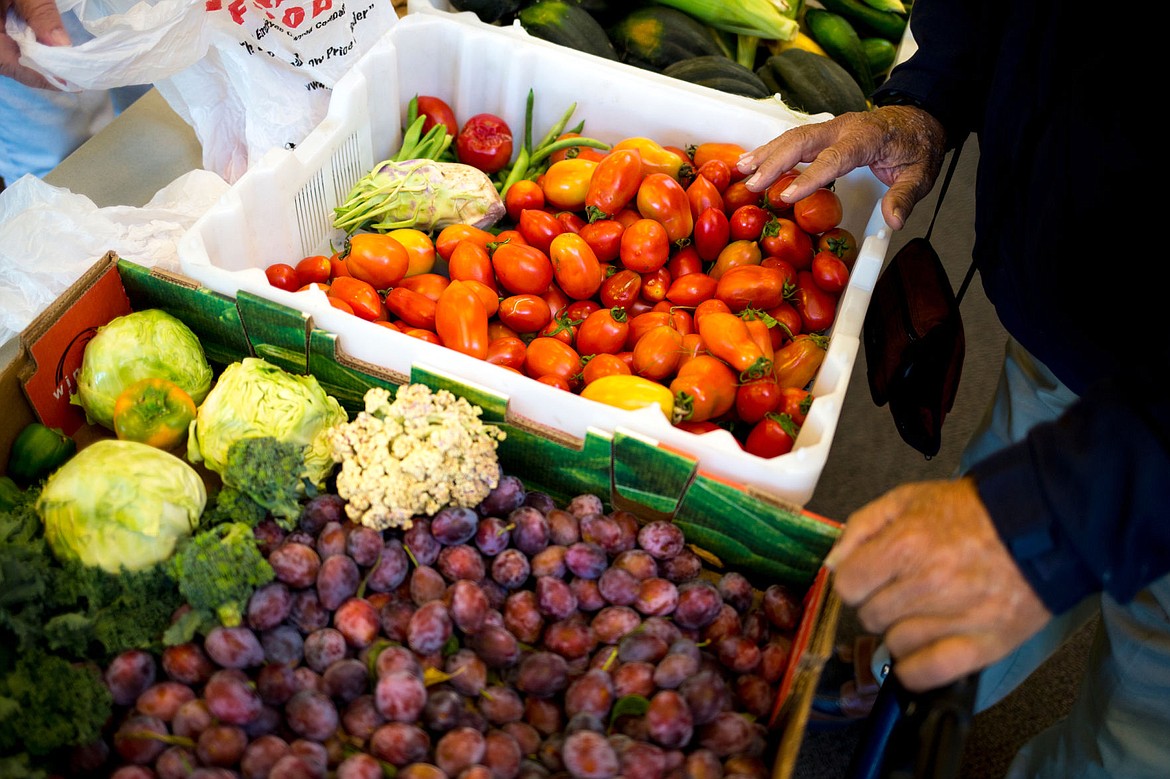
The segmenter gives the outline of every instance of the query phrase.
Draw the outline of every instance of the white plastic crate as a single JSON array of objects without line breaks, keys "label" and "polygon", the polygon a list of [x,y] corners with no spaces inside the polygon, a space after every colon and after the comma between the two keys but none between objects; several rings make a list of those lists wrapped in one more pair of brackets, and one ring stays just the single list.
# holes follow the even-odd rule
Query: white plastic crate
[{"label": "white plastic crate", "polygon": [[847,214],[843,225],[864,241],[848,287],[840,301],[827,355],[813,387],[814,403],[791,453],[767,460],[745,453],[725,430],[696,435],[671,426],[654,407],[632,412],[593,402],[468,356],[371,324],[333,308],[319,291],[287,293],[269,285],[262,269],[275,262],[290,262],[341,245],[345,234],[331,227],[333,211],[360,177],[399,147],[405,105],[416,93],[444,96],[460,118],[487,111],[503,116],[516,130],[522,128],[529,87],[535,91],[533,131],[540,136],[575,102],[573,122],[584,120],[584,134],[612,142],[628,136],[649,136],[664,144],[684,146],[705,141],[734,142],[751,149],[804,120],[777,100],[755,101],[683,82],[532,38],[520,28],[485,25],[471,14],[425,10],[402,17],[376,46],[335,86],[327,116],[297,149],[271,151],[181,238],[178,249],[183,273],[226,296],[243,290],[306,312],[316,327],[338,334],[341,348],[353,357],[409,376],[414,365],[489,388],[508,397],[508,412],[520,424],[526,419],[567,439],[582,440],[589,429],[633,434],[696,458],[700,471],[795,505],[806,505],[825,465],[858,349],[862,322],[889,243],[889,232],[876,205],[884,188],[868,171],[856,171],[836,183]]}]

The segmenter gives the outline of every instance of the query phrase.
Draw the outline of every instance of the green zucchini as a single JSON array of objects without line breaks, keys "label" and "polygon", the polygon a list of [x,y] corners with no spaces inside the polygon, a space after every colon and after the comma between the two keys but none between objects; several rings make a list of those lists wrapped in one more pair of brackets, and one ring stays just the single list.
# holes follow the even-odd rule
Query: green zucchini
[{"label": "green zucchini", "polygon": [[811,37],[824,49],[829,56],[841,64],[855,79],[866,96],[874,90],[874,82],[872,72],[859,35],[846,18],[838,14],[819,8],[807,8],[805,15],[805,21],[809,29]]},{"label": "green zucchini", "polygon": [[792,48],[771,56],[756,72],[766,84],[771,82],[786,104],[793,108],[812,114],[825,112],[837,115],[852,111],[863,111],[868,109],[866,97],[855,80],[842,66],[831,58],[802,49]]},{"label": "green zucchini", "polygon": [[907,25],[907,16],[875,9],[860,0],[820,0],[820,4],[826,9],[843,16],[851,22],[860,35],[877,35],[898,44],[901,40]]},{"label": "green zucchini", "polygon": [[623,61],[642,68],[659,71],[679,60],[705,55],[722,55],[723,51],[713,36],[709,28],[690,15],[671,7],[652,5],[631,11],[608,30],[610,38]]},{"label": "green zucchini", "polygon": [[895,44],[884,38],[873,36],[861,39],[862,47],[870,66],[871,73],[876,77],[887,72],[892,66],[897,58],[898,48]]},{"label": "green zucchini", "polygon": [[587,11],[579,5],[561,0],[539,0],[519,10],[518,16],[521,26],[532,36],[611,60],[618,60],[618,55],[601,24]]},{"label": "green zucchini", "polygon": [[474,13],[482,21],[489,24],[504,21],[510,21],[513,16],[520,8],[523,0],[450,0],[451,6],[457,11],[466,11]]},{"label": "green zucchini", "polygon": [[698,84],[729,93],[757,99],[766,98],[774,94],[760,78],[751,70],[723,55],[704,55],[676,61],[663,70],[662,74],[691,83]]}]

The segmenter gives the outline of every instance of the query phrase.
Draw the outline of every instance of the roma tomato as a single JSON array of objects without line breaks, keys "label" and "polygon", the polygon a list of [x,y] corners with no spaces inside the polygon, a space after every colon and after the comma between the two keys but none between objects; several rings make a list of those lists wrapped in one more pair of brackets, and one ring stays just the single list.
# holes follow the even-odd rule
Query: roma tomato
[{"label": "roma tomato", "polygon": [[786,300],[765,312],[777,322],[778,326],[772,328],[774,346],[778,348],[780,344],[775,340],[783,334],[781,341],[785,341],[804,331],[804,323],[799,313],[793,305]]},{"label": "roma tomato", "polygon": [[424,134],[430,130],[437,124],[441,124],[445,126],[447,134],[455,138],[459,132],[459,126],[454,112],[448,103],[442,99],[434,96],[421,95],[416,98],[418,114],[426,117],[422,129]]},{"label": "roma tomato", "polygon": [[711,181],[701,174],[697,174],[685,190],[690,204],[692,217],[696,220],[707,208],[715,208],[721,211],[723,207],[722,197],[719,191]]},{"label": "roma tomato", "polygon": [[423,295],[436,302],[443,289],[448,285],[451,279],[447,276],[437,273],[426,273],[404,278],[397,287],[409,289]]},{"label": "roma tomato", "polygon": [[739,208],[745,205],[761,206],[764,202],[762,193],[752,191],[747,188],[743,181],[734,181],[723,191],[724,210],[729,215]]},{"label": "roma tomato", "polygon": [[556,339],[570,346],[576,344],[579,321],[564,313],[563,313],[557,316],[538,332],[538,336]]},{"label": "roma tomato", "polygon": [[539,331],[551,321],[552,317],[548,304],[543,298],[532,294],[520,294],[506,297],[499,302],[497,315],[502,323],[518,333],[534,333]]},{"label": "roma tomato", "polygon": [[315,283],[327,284],[332,276],[332,265],[329,257],[322,255],[315,255],[303,258],[295,265],[296,277],[300,282],[300,286]]},{"label": "roma tomato", "polygon": [[335,277],[329,286],[328,296],[339,300],[347,304],[356,316],[368,321],[383,320],[387,318],[387,313],[381,296],[376,288],[370,283],[354,277]]},{"label": "roma tomato", "polygon": [[818,334],[803,333],[795,335],[791,341],[775,353],[773,364],[773,375],[779,387],[789,387],[806,388],[815,377],[827,353],[828,338]]},{"label": "roma tomato", "polygon": [[745,451],[762,458],[772,458],[790,453],[799,432],[797,425],[785,414],[769,413],[752,427],[745,440],[743,447]]},{"label": "roma tomato", "polygon": [[547,254],[535,247],[508,243],[496,247],[491,256],[491,263],[500,286],[513,294],[543,294],[553,281],[554,276],[552,263]]},{"label": "roma tomato", "polygon": [[449,260],[456,246],[464,240],[469,240],[485,249],[489,243],[497,241],[497,236],[489,231],[465,223],[454,223],[441,229],[434,241],[436,253],[444,260]]},{"label": "roma tomato", "polygon": [[735,406],[737,416],[743,421],[749,423],[757,422],[769,413],[775,411],[779,408],[782,396],[782,391],[773,376],[766,376],[741,384],[737,387]]},{"label": "roma tomato", "polygon": [[579,326],[575,344],[577,351],[582,355],[615,354],[626,347],[630,326],[625,309],[617,307],[599,309],[589,314]]},{"label": "roma tomato", "polygon": [[652,380],[661,382],[674,375],[677,370],[682,354],[682,335],[672,326],[663,324],[653,327],[639,338],[633,348],[633,373]]},{"label": "roma tomato", "polygon": [[671,241],[667,228],[660,221],[650,218],[642,218],[625,229],[622,233],[619,256],[624,267],[638,273],[648,273],[663,267],[669,261]]},{"label": "roma tomato", "polygon": [[509,218],[515,223],[519,221],[521,213],[524,209],[543,210],[546,204],[543,188],[534,181],[527,179],[522,179],[515,182],[509,187],[504,196],[505,208]]},{"label": "roma tomato", "polygon": [[556,213],[557,220],[562,226],[564,232],[571,232],[575,234],[579,234],[581,229],[588,223],[576,212],[570,211],[560,211]]},{"label": "roma tomato", "polygon": [[643,178],[636,197],[636,206],[639,213],[645,218],[653,219],[663,225],[672,244],[689,239],[693,230],[694,219],[686,192],[676,179],[664,173],[651,173]]},{"label": "roma tomato", "polygon": [[674,415],[673,399],[669,390],[660,383],[639,376],[618,374],[599,378],[585,386],[581,393],[583,398],[628,410],[636,410],[649,406],[657,406],[669,421]]},{"label": "roma tomato", "polygon": [[386,233],[399,242],[407,250],[409,261],[406,277],[432,272],[436,258],[435,244],[428,234],[415,228],[399,228]]},{"label": "roma tomato", "polygon": [[493,339],[489,342],[486,362],[510,368],[518,371],[523,368],[527,346],[523,340],[516,336],[503,336]]},{"label": "roma tomato", "polygon": [[771,220],[769,213],[759,206],[750,204],[738,207],[729,217],[729,236],[731,240],[750,240],[755,241],[759,240],[767,223]]},{"label": "roma tomato", "polygon": [[684,175],[683,166],[690,167],[690,161],[683,156],[667,149],[653,139],[637,136],[622,139],[613,145],[610,152],[625,150],[633,150],[638,152],[642,165],[643,177],[657,173],[666,175],[677,182]]},{"label": "roma tomato", "polygon": [[553,214],[545,210],[525,209],[521,213],[516,227],[524,237],[526,243],[539,249],[547,254],[554,238],[564,232],[564,228]]},{"label": "roma tomato", "polygon": [[653,328],[663,325],[673,325],[674,320],[669,310],[649,310],[630,318],[630,329],[627,341],[626,348],[632,350],[636,345],[638,340]]},{"label": "roma tomato", "polygon": [[527,375],[537,379],[547,376],[553,376],[562,380],[571,388],[579,379],[582,368],[580,355],[573,347],[556,338],[538,336],[528,343],[524,370]]},{"label": "roma tomato", "polygon": [[600,163],[588,159],[574,158],[552,163],[543,176],[541,185],[547,205],[555,209],[574,211],[584,210],[586,198],[594,172]]},{"label": "roma tomato", "polygon": [[859,253],[859,246],[853,234],[843,227],[835,227],[826,231],[819,236],[816,242],[816,251],[828,251],[840,258],[845,264],[847,269],[851,270]]},{"label": "roma tomato", "polygon": [[181,387],[169,380],[161,378],[143,378],[129,385],[115,399],[112,419],[114,431],[118,439],[140,442],[165,450],[171,449],[185,440],[191,423],[196,417],[196,405],[190,395]]},{"label": "roma tomato", "polygon": [[643,177],[641,158],[640,153],[634,149],[618,149],[612,151],[598,163],[591,180],[585,200],[587,216],[590,222],[610,218],[634,200]]},{"label": "roma tomato", "polygon": [[799,271],[791,303],[801,316],[805,333],[825,330],[832,325],[836,312],[837,298],[821,289],[815,282],[811,271]]},{"label": "roma tomato", "polygon": [[456,156],[460,162],[470,165],[490,175],[499,171],[510,162],[513,151],[513,135],[511,129],[505,120],[496,115],[488,113],[480,113],[469,118],[463,125],[456,136],[455,145]]},{"label": "roma tomato", "polygon": [[759,240],[762,252],[767,256],[776,257],[787,262],[798,270],[806,270],[811,267],[814,250],[812,237],[790,218],[774,217],[766,224]]},{"label": "roma tomato", "polygon": [[703,273],[692,273],[674,279],[668,288],[665,296],[671,303],[682,306],[695,306],[715,296],[719,282],[707,274]]},{"label": "roma tomato", "polygon": [[738,171],[737,164],[738,160],[747,150],[737,144],[726,142],[704,142],[695,146],[692,153],[694,165],[700,169],[711,162],[718,162],[727,167],[731,180],[737,180],[747,177]]},{"label": "roma tomato", "polygon": [[481,359],[486,359],[489,345],[488,326],[488,315],[477,292],[464,282],[452,281],[444,291],[436,305],[435,331],[445,347]]},{"label": "roma tomato", "polygon": [[604,219],[588,223],[582,227],[578,233],[589,245],[600,263],[610,263],[618,259],[620,255],[621,237],[626,227],[620,223],[610,219]]},{"label": "roma tomato", "polygon": [[487,249],[474,240],[465,240],[456,245],[448,260],[448,273],[451,280],[475,280],[488,285],[494,289],[498,287],[491,255]]},{"label": "roma tomato", "polygon": [[403,286],[398,286],[391,289],[385,298],[385,305],[389,312],[410,327],[424,328],[433,330],[435,326],[436,301],[419,292],[415,291]]},{"label": "roma tomato", "polygon": [[792,208],[792,204],[782,200],[781,195],[799,174],[797,170],[791,170],[782,174],[770,185],[764,190],[764,200],[768,208],[775,214],[784,214],[790,212]]},{"label": "roma tomato", "polygon": [[608,308],[617,307],[628,308],[636,301],[640,299],[641,285],[641,274],[635,271],[623,268],[604,279],[599,290],[599,298],[601,305]]},{"label": "roma tomato", "polygon": [[823,290],[831,295],[840,295],[848,285],[849,275],[849,270],[844,262],[836,255],[829,251],[822,251],[814,255],[811,270],[814,282]]},{"label": "roma tomato", "polygon": [[554,317],[558,315],[568,307],[573,302],[560,288],[555,282],[549,288],[542,296],[548,305],[551,313]]},{"label": "roma tomato", "polygon": [[653,271],[642,274],[641,295],[642,299],[650,303],[657,304],[664,302],[672,279],[668,270],[665,266]]},{"label": "roma tomato", "polygon": [[793,218],[802,229],[811,234],[819,234],[838,226],[843,217],[843,205],[838,195],[831,189],[822,187],[793,204]]},{"label": "roma tomato", "polygon": [[759,265],[762,259],[760,248],[758,242],[751,240],[734,240],[727,244],[717,257],[708,274],[717,280],[730,269],[736,267],[754,265]]},{"label": "roma tomato", "polygon": [[295,267],[287,263],[275,263],[266,267],[265,274],[269,284],[285,291],[294,292],[300,289],[303,285],[298,278]]},{"label": "roma tomato", "polygon": [[596,380],[605,376],[620,375],[631,375],[630,367],[618,355],[602,352],[583,358],[582,379],[583,384],[587,386]]},{"label": "roma tomato", "polygon": [[723,361],[709,354],[698,354],[681,366],[669,386],[674,398],[675,420],[696,423],[712,420],[724,416],[734,407],[738,382],[736,372]]},{"label": "roma tomato", "polygon": [[731,183],[734,166],[729,167],[727,163],[720,159],[711,159],[704,162],[697,170],[697,175],[702,175],[722,194]]},{"label": "roma tomato", "polygon": [[474,291],[481,301],[490,320],[497,312],[499,308],[500,298],[496,290],[492,287],[482,282],[472,279],[462,281]]},{"label": "roma tomato", "polygon": [[744,265],[728,268],[717,281],[714,296],[726,303],[732,312],[739,312],[747,308],[766,310],[774,307],[783,301],[785,277],[781,271],[775,268],[758,265]]},{"label": "roma tomato", "polygon": [[711,313],[731,313],[729,308],[726,303],[713,297],[712,298],[702,302],[697,305],[692,315],[694,326],[701,331],[700,322],[705,316]]},{"label": "roma tomato", "polygon": [[693,230],[693,245],[701,258],[707,262],[714,262],[719,254],[728,244],[730,240],[730,223],[727,216],[722,209],[712,209],[703,211],[696,220]]},{"label": "roma tomato", "polygon": [[694,273],[701,273],[704,269],[703,260],[692,243],[674,252],[666,266],[672,279]]},{"label": "roma tomato", "polygon": [[737,371],[744,380],[748,380],[768,375],[772,370],[772,363],[753,339],[744,320],[733,313],[723,313],[715,312],[705,315],[697,324],[699,332],[710,353],[726,362]]},{"label": "roma tomato", "polygon": [[602,266],[586,240],[576,233],[566,232],[555,237],[550,245],[549,255],[556,283],[569,298],[579,300],[592,298],[600,288],[603,278]]}]

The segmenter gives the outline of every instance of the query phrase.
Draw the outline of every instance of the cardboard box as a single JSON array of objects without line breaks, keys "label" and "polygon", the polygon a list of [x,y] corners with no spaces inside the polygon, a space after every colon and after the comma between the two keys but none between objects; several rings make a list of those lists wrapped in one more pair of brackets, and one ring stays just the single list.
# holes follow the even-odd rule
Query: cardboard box
[{"label": "cardboard box", "polygon": [[610,142],[641,134],[678,147],[716,139],[753,148],[803,120],[777,100],[753,101],[606,60],[528,36],[521,28],[485,25],[469,13],[409,13],[336,85],[326,119],[296,150],[274,150],[236,183],[180,240],[178,250],[183,273],[228,296],[242,291],[298,309],[319,329],[337,334],[347,354],[401,376],[422,368],[476,383],[502,398],[508,418],[525,419],[580,447],[594,429],[662,445],[696,459],[703,473],[741,483],[749,490],[800,506],[809,501],[828,456],[859,346],[862,321],[890,239],[876,203],[884,187],[866,170],[855,171],[835,184],[847,214],[843,225],[865,241],[840,302],[826,358],[812,388],[815,399],[792,452],[769,460],[745,453],[726,430],[696,435],[672,426],[655,408],[625,411],[568,394],[489,363],[366,322],[333,308],[319,291],[288,293],[268,285],[263,267],[324,252],[343,243],[344,233],[331,227],[333,212],[358,179],[399,148],[404,107],[415,94],[444,95],[461,118],[486,110],[502,115],[517,132],[522,128],[529,86],[534,90],[533,132],[539,136],[575,103],[574,121],[584,120],[584,133]]},{"label": "cardboard box", "polygon": [[226,364],[253,354],[283,363],[290,370],[313,373],[327,391],[355,414],[366,388],[377,385],[393,388],[406,379],[450,390],[484,407],[484,418],[508,432],[499,450],[504,469],[521,477],[527,488],[544,490],[560,502],[586,492],[599,495],[610,506],[628,509],[644,520],[668,517],[684,528],[688,541],[717,556],[726,569],[742,571],[757,583],[786,582],[806,593],[804,614],[794,644],[793,657],[781,688],[773,724],[776,741],[776,779],[790,776],[810,710],[811,697],[836,635],[839,603],[828,588],[828,572],[819,564],[840,529],[836,522],[756,497],[740,486],[699,474],[690,458],[632,435],[590,430],[580,448],[546,435],[546,431],[507,420],[505,399],[484,387],[416,367],[405,378],[355,359],[341,349],[338,335],[311,327],[302,312],[242,291],[238,298],[227,297],[181,276],[119,260],[110,254],[82,277],[21,335],[19,355],[0,375],[0,400],[6,412],[0,420],[0,474],[5,470],[10,447],[23,426],[31,421],[59,422],[82,446],[109,433],[87,424],[80,409],[69,402],[85,341],[106,321],[132,310],[162,308],[185,322],[198,335],[216,372]]}]

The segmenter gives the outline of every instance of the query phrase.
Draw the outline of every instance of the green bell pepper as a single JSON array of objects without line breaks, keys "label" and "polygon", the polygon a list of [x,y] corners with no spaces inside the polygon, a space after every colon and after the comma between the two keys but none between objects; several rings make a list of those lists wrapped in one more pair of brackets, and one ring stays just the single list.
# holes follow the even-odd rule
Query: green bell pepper
[{"label": "green bell pepper", "polygon": [[40,481],[58,468],[77,452],[76,442],[57,428],[50,428],[38,422],[32,422],[24,428],[13,443],[9,458],[8,475],[19,484],[28,486]]}]

